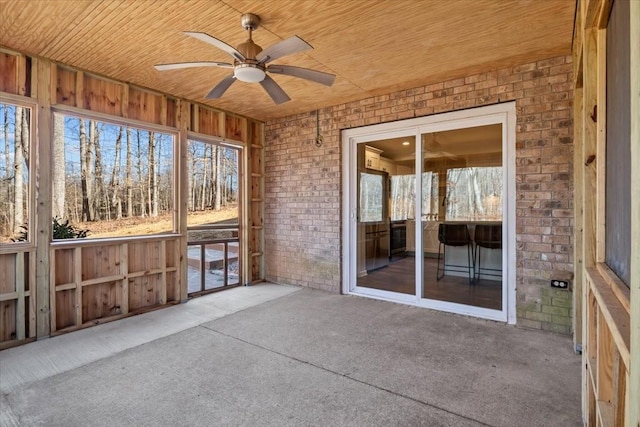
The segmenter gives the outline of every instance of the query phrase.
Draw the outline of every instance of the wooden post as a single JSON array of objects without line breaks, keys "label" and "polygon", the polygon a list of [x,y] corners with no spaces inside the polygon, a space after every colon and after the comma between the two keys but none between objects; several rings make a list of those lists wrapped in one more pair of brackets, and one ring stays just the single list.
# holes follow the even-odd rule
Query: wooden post
[{"label": "wooden post", "polygon": [[583,224],[584,220],[583,215],[583,180],[584,180],[582,128],[583,104],[583,89],[575,87],[574,90],[574,121],[576,124],[574,127],[574,270],[575,274],[573,292],[574,318],[574,348],[578,349],[583,346],[584,340],[582,336],[583,324],[583,311],[585,307],[583,296],[586,292],[586,287],[584,282],[582,253],[583,239]]},{"label": "wooden post", "polygon": [[49,60],[37,59],[37,84],[36,89],[38,105],[37,124],[37,137],[38,153],[36,162],[38,197],[38,202],[36,206],[36,233],[35,237],[36,251],[36,283],[37,291],[36,295],[37,301],[36,330],[37,339],[50,336],[50,279],[49,274],[50,254],[49,250],[52,232],[52,222],[51,217],[52,205],[50,180],[51,174],[51,147],[53,130],[52,126],[51,95],[52,90],[51,71],[52,64]]},{"label": "wooden post", "polygon": [[606,49],[607,44],[606,27],[597,31],[597,69],[595,69],[597,76],[597,85],[596,94],[597,98],[596,123],[596,159],[595,163],[596,169],[596,192],[597,196],[596,205],[596,233],[595,237],[596,241],[596,262],[605,262],[606,258],[606,220],[605,216],[606,208],[606,202],[605,198],[606,188],[606,105],[607,54]]},{"label": "wooden post", "polygon": [[631,144],[631,214],[630,283],[631,287],[630,292],[630,361],[628,392],[629,425],[640,427],[640,373],[640,43],[640,1],[630,1],[630,83],[631,95],[630,104],[631,130],[630,134]]},{"label": "wooden post", "polygon": [[[179,241],[179,258],[176,260],[178,269],[177,277],[179,284],[179,300],[186,303],[188,290],[187,272],[188,268],[187,261],[187,224],[188,202],[188,167],[187,163],[188,147],[188,141],[187,134],[189,127],[190,119],[190,103],[180,99],[178,109],[179,113],[177,122],[179,130],[178,153],[176,187],[177,185],[177,205],[178,231],[182,236]],[[194,110],[197,110],[197,106],[194,106]]]}]

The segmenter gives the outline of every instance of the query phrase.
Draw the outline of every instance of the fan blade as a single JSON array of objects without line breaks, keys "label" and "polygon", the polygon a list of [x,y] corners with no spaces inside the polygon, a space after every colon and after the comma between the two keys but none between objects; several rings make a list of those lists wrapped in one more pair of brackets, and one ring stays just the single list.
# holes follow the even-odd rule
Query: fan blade
[{"label": "fan blade", "polygon": [[255,58],[261,63],[267,63],[279,58],[298,52],[314,48],[298,36],[293,36],[269,47],[259,53]]},{"label": "fan blade", "polygon": [[222,62],[204,61],[206,62],[185,62],[179,63],[159,64],[154,66],[156,70],[161,71],[181,69],[187,68],[202,67],[214,67],[229,68],[233,68],[233,64]]},{"label": "fan blade", "polygon": [[272,78],[267,75],[260,83],[272,99],[276,104],[280,104],[289,101],[290,99],[286,93],[283,90]]},{"label": "fan blade", "polygon": [[209,35],[205,33],[199,32],[182,32],[185,34],[207,43],[211,44],[224,51],[230,55],[235,59],[239,61],[245,61],[246,59],[238,50],[224,42]]},{"label": "fan blade", "polygon": [[316,82],[331,87],[335,80],[335,75],[314,70],[299,67],[283,65],[272,65],[267,68],[267,72],[273,73],[287,75],[304,79]]},{"label": "fan blade", "polygon": [[210,99],[217,99],[221,97],[226,91],[236,80],[233,74],[231,74],[218,83],[206,96],[205,98]]}]

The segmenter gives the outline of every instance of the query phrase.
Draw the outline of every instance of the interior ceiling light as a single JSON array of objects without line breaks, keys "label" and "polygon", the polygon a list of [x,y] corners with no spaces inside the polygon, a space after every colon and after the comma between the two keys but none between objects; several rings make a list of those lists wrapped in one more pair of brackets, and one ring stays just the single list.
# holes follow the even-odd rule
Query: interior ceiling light
[{"label": "interior ceiling light", "polygon": [[411,145],[410,144],[410,142],[406,141],[405,141],[401,144],[405,146]]}]

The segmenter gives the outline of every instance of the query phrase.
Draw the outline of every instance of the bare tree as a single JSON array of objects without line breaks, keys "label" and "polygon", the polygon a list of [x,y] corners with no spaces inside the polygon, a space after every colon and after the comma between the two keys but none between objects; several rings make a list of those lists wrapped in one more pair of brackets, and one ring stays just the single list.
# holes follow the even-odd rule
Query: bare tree
[{"label": "bare tree", "polygon": [[53,114],[54,130],[54,134],[52,151],[53,155],[52,186],[53,217],[62,219],[66,217],[65,204],[66,182],[65,158],[64,125],[64,116],[57,114]]},{"label": "bare tree", "polygon": [[140,216],[145,218],[146,214],[146,210],[144,188],[143,182],[142,159],[140,131],[136,129],[137,153],[137,169],[138,179],[140,194]]},{"label": "bare tree", "polygon": [[221,162],[220,147],[216,146],[215,149],[215,173],[214,177],[215,183],[215,199],[214,210],[221,210],[221,184],[220,180],[221,176]]},{"label": "bare tree", "polygon": [[90,146],[93,142],[93,146],[95,155],[95,184],[94,211],[96,220],[107,219],[109,219],[108,198],[105,190],[103,170],[103,166],[100,139],[100,131],[96,122],[91,121],[92,126],[90,128]]},{"label": "bare tree", "polygon": [[148,145],[148,157],[149,161],[148,170],[148,199],[150,214],[151,217],[158,217],[158,202],[157,198],[158,194],[158,187],[156,171],[156,140],[154,132],[149,132]]},{"label": "bare tree", "polygon": [[89,146],[86,130],[86,126],[84,120],[80,118],[79,123],[80,158],[81,162],[81,183],[83,203],[82,216],[85,221],[94,221],[93,208],[93,198],[92,157],[93,157],[90,144]]},{"label": "bare tree", "polygon": [[133,217],[133,195],[132,172],[132,158],[131,135],[131,129],[127,126],[126,133],[126,163],[125,167],[126,193],[127,215],[129,218]]},{"label": "bare tree", "polygon": [[24,118],[24,107],[16,107],[15,112],[14,165],[14,210],[13,225],[14,233],[20,233],[20,227],[24,225],[24,205],[25,201],[24,194],[24,165],[25,161],[23,147],[24,140],[22,123]]},{"label": "bare tree", "polygon": [[121,147],[123,131],[123,127],[120,127],[115,143],[115,153],[110,186],[112,192],[111,203],[111,207],[115,208],[116,219],[122,219],[122,206],[120,194],[120,167]]},{"label": "bare tree", "polygon": [[4,144],[5,174],[3,178],[3,185],[6,189],[6,206],[2,206],[2,214],[5,219],[2,232],[10,235],[13,231],[13,220],[14,216],[13,209],[14,208],[13,193],[14,188],[11,181],[13,180],[13,165],[11,161],[12,154],[11,150],[12,148],[9,143],[10,131],[10,118],[8,106],[5,103],[3,110],[4,110],[3,119],[3,130]]}]

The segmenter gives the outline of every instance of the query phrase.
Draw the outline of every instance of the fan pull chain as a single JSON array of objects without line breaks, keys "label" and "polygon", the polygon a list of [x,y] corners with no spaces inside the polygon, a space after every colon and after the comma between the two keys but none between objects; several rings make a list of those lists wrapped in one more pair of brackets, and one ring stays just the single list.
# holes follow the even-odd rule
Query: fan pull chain
[{"label": "fan pull chain", "polygon": [[316,127],[317,133],[316,131],[315,145],[320,148],[323,144],[324,139],[322,135],[320,134],[319,121],[319,110],[316,110]]}]

